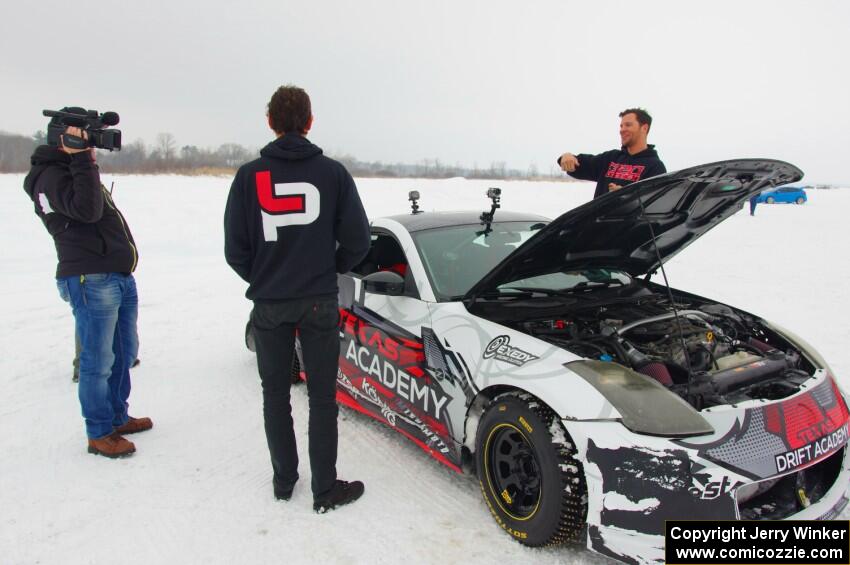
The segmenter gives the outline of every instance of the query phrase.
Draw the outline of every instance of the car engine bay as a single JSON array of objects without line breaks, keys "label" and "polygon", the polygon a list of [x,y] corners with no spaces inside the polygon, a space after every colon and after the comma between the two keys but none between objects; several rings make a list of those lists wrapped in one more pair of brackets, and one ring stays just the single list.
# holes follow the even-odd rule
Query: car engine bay
[{"label": "car engine bay", "polygon": [[565,301],[570,305],[554,306],[558,299],[546,298],[549,315],[540,316],[532,300],[523,300],[530,308],[521,308],[518,301],[510,305],[512,320],[503,319],[505,309],[483,308],[482,316],[558,346],[582,357],[618,363],[654,379],[686,400],[697,409],[758,399],[775,400],[793,395],[814,372],[814,367],[797,349],[755,317],[727,306],[684,294],[674,295],[675,309],[671,306],[667,294],[644,290],[632,296],[616,296],[604,301],[600,296]]}]

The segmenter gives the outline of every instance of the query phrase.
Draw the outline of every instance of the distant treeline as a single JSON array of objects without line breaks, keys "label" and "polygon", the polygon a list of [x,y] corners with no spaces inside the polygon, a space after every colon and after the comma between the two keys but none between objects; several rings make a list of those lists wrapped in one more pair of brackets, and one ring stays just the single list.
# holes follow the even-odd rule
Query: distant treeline
[{"label": "distant treeline", "polygon": [[[98,162],[102,171],[109,173],[144,174],[232,174],[238,166],[257,157],[259,150],[232,143],[223,144],[217,148],[201,148],[191,145],[179,146],[175,137],[169,133],[160,133],[152,146],[140,140],[124,144],[120,152],[98,152]],[[564,179],[562,173],[553,165],[542,173],[534,163],[524,170],[508,168],[505,162],[494,162],[485,167],[466,167],[459,164],[448,165],[437,159],[425,159],[416,164],[372,162],[361,161],[350,155],[332,156],[344,164],[354,177],[389,177],[443,178],[458,177],[489,179]],[[0,132],[0,173],[19,173],[28,171],[30,166],[30,156],[36,146],[46,143],[44,131],[40,131],[30,137]]]}]

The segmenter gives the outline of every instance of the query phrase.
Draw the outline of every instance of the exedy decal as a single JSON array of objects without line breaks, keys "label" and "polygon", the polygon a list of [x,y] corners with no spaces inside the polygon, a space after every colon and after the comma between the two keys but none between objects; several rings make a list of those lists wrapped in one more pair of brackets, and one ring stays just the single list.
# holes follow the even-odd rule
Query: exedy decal
[{"label": "exedy decal", "polygon": [[486,347],[483,354],[483,358],[487,359],[491,358],[512,364],[516,366],[521,366],[528,362],[540,358],[516,347],[510,346],[510,336],[502,335],[493,339]]}]

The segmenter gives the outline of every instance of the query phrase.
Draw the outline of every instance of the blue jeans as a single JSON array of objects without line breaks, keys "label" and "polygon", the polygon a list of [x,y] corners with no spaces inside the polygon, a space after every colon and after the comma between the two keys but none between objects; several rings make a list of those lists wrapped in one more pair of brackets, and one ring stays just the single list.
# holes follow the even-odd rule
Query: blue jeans
[{"label": "blue jeans", "polygon": [[113,428],[124,424],[128,421],[127,402],[131,389],[129,369],[138,352],[137,318],[138,314],[138,298],[134,277],[120,273],[97,273],[56,279],[60,297],[71,305],[81,346],[78,392],[88,438],[99,438],[112,433]]}]

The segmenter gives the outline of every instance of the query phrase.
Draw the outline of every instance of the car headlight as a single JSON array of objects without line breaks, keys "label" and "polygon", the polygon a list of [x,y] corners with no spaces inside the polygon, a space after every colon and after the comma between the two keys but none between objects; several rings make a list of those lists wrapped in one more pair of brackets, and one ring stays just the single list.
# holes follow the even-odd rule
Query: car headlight
[{"label": "car headlight", "polygon": [[687,402],[653,379],[615,363],[593,360],[581,360],[565,364],[565,367],[582,377],[602,394],[621,413],[623,426],[636,433],[668,437],[687,437],[714,433],[713,427]]}]

